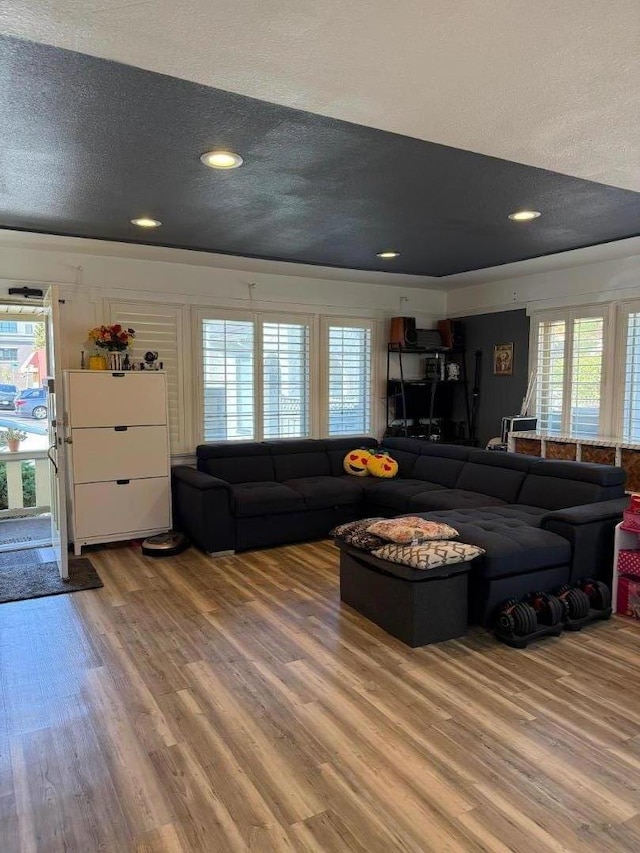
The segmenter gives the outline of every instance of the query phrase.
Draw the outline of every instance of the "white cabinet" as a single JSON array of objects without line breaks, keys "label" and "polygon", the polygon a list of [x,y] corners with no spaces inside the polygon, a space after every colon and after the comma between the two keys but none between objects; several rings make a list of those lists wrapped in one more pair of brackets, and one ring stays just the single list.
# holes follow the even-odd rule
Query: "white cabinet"
[{"label": "white cabinet", "polygon": [[144,537],[168,530],[171,526],[170,469],[166,374],[162,372],[117,372],[72,370],[65,373],[66,435],[69,448],[69,470],[72,531],[75,553],[80,554],[83,545]]}]

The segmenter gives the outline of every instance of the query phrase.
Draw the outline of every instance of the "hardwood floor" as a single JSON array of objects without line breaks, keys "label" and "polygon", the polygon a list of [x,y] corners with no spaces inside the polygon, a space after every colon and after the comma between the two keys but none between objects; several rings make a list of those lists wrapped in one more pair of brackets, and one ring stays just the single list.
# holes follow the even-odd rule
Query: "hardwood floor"
[{"label": "hardwood floor", "polygon": [[640,626],[618,619],[520,651],[509,650],[478,630],[464,639],[412,651],[339,603],[336,550],[327,542],[211,560],[193,549],[176,558],[154,561],[127,547],[106,549],[91,555],[106,588],[0,606],[0,852],[147,853],[266,851],[370,851],[636,851],[640,849]]}]

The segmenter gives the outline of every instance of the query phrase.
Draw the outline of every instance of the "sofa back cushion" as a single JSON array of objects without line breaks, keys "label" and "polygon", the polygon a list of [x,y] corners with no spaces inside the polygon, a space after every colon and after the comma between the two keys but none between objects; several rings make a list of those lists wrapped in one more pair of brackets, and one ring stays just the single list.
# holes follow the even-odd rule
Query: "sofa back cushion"
[{"label": "sofa back cushion", "polygon": [[442,445],[424,442],[421,448],[421,454],[418,458],[413,469],[412,477],[441,485],[447,488],[454,488],[469,453],[469,449],[463,446],[449,445]]},{"label": "sofa back cushion", "polygon": [[199,445],[196,452],[198,470],[219,478],[232,484],[251,482],[274,481],[274,469],[271,455],[262,442],[230,442],[226,441]]},{"label": "sofa back cushion", "polygon": [[389,437],[382,440],[380,447],[384,450],[388,452],[390,456],[398,462],[398,473],[400,477],[412,477],[415,464],[419,456],[421,447],[423,443],[422,441],[415,439],[399,437]]},{"label": "sofa back cushion", "polygon": [[344,474],[343,464],[344,458],[349,451],[363,447],[371,448],[373,450],[377,449],[378,443],[376,439],[370,436],[356,436],[354,437],[325,439],[324,442],[329,460],[331,476],[339,476]]},{"label": "sofa back cushion", "polygon": [[271,455],[273,463],[275,478],[277,482],[306,477],[327,476],[331,474],[329,459],[326,449],[326,442],[322,440],[306,439],[298,440],[276,440],[263,442]]},{"label": "sofa back cushion", "polygon": [[526,477],[518,498],[518,503],[553,510],[622,497],[626,480],[626,474],[623,469],[617,467],[592,463],[570,462],[540,459],[533,461],[530,472]]},{"label": "sofa back cushion", "polygon": [[529,457],[518,454],[479,450],[474,449],[469,452],[468,462],[464,464],[456,484],[456,488],[488,495],[510,503],[516,502],[527,474],[531,468],[533,460]]}]

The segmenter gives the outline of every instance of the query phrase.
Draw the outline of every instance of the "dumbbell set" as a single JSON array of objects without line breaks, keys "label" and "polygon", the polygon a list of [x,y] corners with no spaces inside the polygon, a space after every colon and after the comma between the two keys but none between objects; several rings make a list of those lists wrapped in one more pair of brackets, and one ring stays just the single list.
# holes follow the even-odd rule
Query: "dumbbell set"
[{"label": "dumbbell set", "polygon": [[497,639],[515,648],[524,648],[532,641],[550,636],[558,636],[563,630],[578,631],[591,622],[610,618],[612,611],[610,590],[604,583],[590,578],[583,578],[573,585],[564,585],[553,594],[537,591],[530,592],[521,600],[511,599],[504,602],[498,609],[494,623],[494,633]]}]

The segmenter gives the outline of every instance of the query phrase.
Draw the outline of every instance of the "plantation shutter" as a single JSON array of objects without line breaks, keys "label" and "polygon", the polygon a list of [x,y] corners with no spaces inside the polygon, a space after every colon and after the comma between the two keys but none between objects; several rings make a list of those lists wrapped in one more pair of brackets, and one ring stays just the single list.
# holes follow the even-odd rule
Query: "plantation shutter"
[{"label": "plantation shutter", "polygon": [[204,318],[202,324],[204,441],[251,439],[255,438],[254,329],[254,320],[229,320]]},{"label": "plantation shutter", "polygon": [[640,441],[640,313],[631,311],[628,315],[626,342],[626,353],[624,383],[623,416],[621,433],[624,440],[635,442]]},{"label": "plantation shutter", "polygon": [[307,323],[262,322],[262,365],[263,385],[262,390],[263,438],[307,437],[310,433],[309,400],[309,347],[310,329]]},{"label": "plantation shutter", "polygon": [[181,324],[181,308],[177,306],[152,303],[115,302],[110,304],[111,323],[118,323],[125,327],[134,329],[136,333],[131,350],[131,359],[135,362],[144,361],[144,354],[148,351],[158,351],[158,361],[162,363],[167,375],[170,444],[172,453],[185,452],[191,448],[186,447],[185,424],[185,404],[182,357],[184,349]]},{"label": "plantation shutter", "polygon": [[562,424],[564,397],[565,361],[565,331],[566,325],[564,319],[538,323],[536,411],[539,431],[559,434],[562,430]]},{"label": "plantation shutter", "polygon": [[329,324],[327,336],[328,358],[328,435],[332,436],[369,433],[371,429],[372,333],[370,328]]},{"label": "plantation shutter", "polygon": [[550,319],[536,318],[534,328],[535,357],[533,363],[537,366],[536,409],[539,430],[553,435],[564,434],[582,438],[596,437],[600,434],[601,412],[601,400],[603,381],[606,315],[601,309],[583,309],[579,311],[565,311],[560,317],[556,311]]},{"label": "plantation shutter", "polygon": [[604,321],[603,317],[582,317],[573,319],[572,338],[570,435],[578,437],[596,437],[599,433],[603,350],[603,341]]}]

